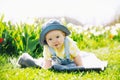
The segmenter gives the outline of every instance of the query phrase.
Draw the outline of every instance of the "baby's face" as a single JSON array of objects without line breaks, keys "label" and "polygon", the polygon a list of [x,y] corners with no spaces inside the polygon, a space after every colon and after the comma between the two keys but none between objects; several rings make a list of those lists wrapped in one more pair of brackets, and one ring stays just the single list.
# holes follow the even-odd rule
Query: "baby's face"
[{"label": "baby's face", "polygon": [[64,43],[65,33],[59,30],[54,30],[49,32],[45,35],[47,36],[45,37],[48,45],[53,48],[60,49]]}]

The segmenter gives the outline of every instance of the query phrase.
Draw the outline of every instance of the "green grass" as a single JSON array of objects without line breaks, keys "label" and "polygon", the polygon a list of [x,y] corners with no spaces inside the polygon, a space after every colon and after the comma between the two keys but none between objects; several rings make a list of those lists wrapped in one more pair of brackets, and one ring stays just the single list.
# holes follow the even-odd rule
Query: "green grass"
[{"label": "green grass", "polygon": [[65,72],[59,72],[51,70],[47,70],[36,68],[20,68],[15,65],[11,64],[10,61],[11,58],[14,59],[15,59],[15,57],[13,58],[5,55],[0,55],[0,80],[120,80],[120,44],[119,42],[115,42],[106,47],[95,49],[83,49],[86,51],[94,52],[97,56],[98,57],[103,60],[107,60],[108,62],[108,67],[103,71],[98,72],[94,71],[79,71],[69,72],[63,71]]}]

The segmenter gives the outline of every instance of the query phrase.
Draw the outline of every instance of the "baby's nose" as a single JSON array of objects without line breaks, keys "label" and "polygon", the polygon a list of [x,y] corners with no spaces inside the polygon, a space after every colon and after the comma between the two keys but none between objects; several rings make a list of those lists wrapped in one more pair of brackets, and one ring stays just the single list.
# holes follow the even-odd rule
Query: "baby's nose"
[{"label": "baby's nose", "polygon": [[58,42],[56,38],[55,40],[54,38],[53,43],[57,43]]}]

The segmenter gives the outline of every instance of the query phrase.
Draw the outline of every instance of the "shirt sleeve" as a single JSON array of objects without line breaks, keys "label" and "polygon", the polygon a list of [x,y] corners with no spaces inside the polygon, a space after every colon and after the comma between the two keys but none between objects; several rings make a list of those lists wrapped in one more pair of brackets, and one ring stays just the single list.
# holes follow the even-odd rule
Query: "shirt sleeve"
[{"label": "shirt sleeve", "polygon": [[71,57],[72,59],[76,57],[80,52],[80,51],[75,41],[73,41],[70,37],[69,39],[69,43],[70,49],[69,47]]},{"label": "shirt sleeve", "polygon": [[43,56],[45,60],[51,60],[51,58],[52,56],[50,51],[47,45],[44,45]]}]

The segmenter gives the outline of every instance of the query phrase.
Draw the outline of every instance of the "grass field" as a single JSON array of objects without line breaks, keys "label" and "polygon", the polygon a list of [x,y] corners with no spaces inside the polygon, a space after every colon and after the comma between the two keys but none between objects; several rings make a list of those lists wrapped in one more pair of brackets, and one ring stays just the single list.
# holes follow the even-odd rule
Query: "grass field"
[{"label": "grass field", "polygon": [[99,58],[103,60],[107,60],[108,62],[108,67],[103,71],[98,72],[94,71],[82,71],[66,72],[59,72],[51,70],[47,70],[36,68],[20,68],[16,66],[16,64],[14,65],[10,63],[10,60],[11,58],[16,61],[15,57],[11,57],[4,55],[0,55],[0,80],[120,80],[120,43],[117,43],[115,42],[111,44],[115,46],[113,48],[107,47],[96,49],[85,49],[86,51],[90,51],[95,53]]}]

